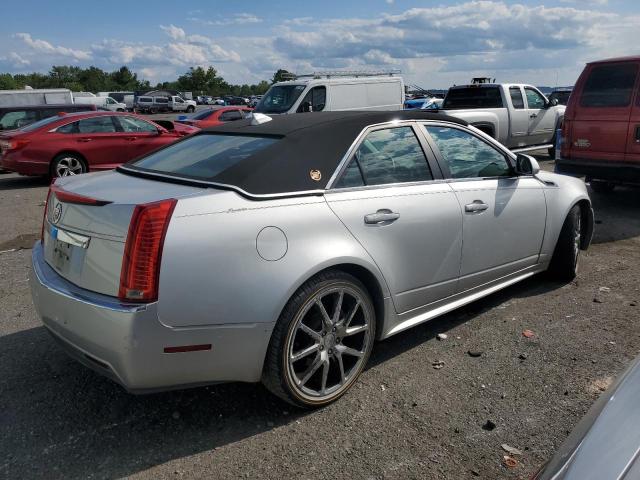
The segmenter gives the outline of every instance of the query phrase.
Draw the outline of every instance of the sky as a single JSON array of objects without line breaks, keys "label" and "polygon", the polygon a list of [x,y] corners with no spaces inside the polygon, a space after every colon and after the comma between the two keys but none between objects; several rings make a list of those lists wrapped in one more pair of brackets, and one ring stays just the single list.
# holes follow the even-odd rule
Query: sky
[{"label": "sky", "polygon": [[429,1],[403,0],[327,0],[302,2],[298,0],[242,0],[122,1],[96,2],[89,0],[41,1],[23,0],[4,7],[0,16],[0,73],[47,72],[52,65],[97,66],[109,71],[126,65],[152,83],[174,79],[192,66],[214,66],[228,82],[242,84],[271,78],[276,69],[283,68],[298,73],[333,70],[400,70],[406,82],[426,88],[443,88],[470,81],[471,77],[488,76],[500,82],[518,82],[552,86],[573,84],[587,61],[640,53],[640,0],[451,0]]}]

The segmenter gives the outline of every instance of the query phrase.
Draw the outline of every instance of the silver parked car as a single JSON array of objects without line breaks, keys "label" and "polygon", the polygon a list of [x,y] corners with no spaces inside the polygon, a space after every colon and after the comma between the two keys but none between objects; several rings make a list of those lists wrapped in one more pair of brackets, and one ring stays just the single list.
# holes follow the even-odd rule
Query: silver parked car
[{"label": "silver parked car", "polygon": [[228,381],[263,382],[273,393],[298,406],[316,407],[337,399],[351,387],[366,364],[375,340],[383,339],[548,269],[564,281],[575,277],[580,250],[589,247],[594,216],[583,181],[542,171],[532,157],[514,154],[462,120],[420,111],[328,112],[270,117],[262,115],[203,131],[112,171],[60,179],[51,187],[43,224],[43,240],[33,248],[32,297],[45,326],[72,356],[136,393]]},{"label": "silver parked car", "polygon": [[530,480],[637,480],[640,476],[640,401],[640,357],[638,357],[607,391],[603,393],[585,416],[578,424],[548,464]]}]

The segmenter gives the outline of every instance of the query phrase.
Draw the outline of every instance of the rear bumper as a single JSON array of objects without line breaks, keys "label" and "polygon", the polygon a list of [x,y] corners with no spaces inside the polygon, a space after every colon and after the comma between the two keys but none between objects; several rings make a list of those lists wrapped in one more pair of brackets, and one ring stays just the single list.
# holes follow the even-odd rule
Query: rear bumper
[{"label": "rear bumper", "polygon": [[[32,253],[33,272],[29,278],[34,305],[46,328],[71,356],[90,368],[120,384],[131,393],[142,393],[222,382],[234,381],[259,382],[273,323],[249,324],[234,324],[173,329],[160,323],[157,314],[157,303],[140,305],[120,303],[117,299],[87,291],[68,282],[59,275],[44,261],[42,246],[37,242]],[[211,344],[211,350],[177,353],[164,353],[164,347]]]},{"label": "rear bumper", "polygon": [[17,173],[24,175],[30,175],[35,176],[48,174],[48,163],[44,162],[24,161],[19,158],[18,155],[13,155],[10,153],[0,156],[0,170],[4,170]]},{"label": "rear bumper", "polygon": [[556,161],[555,170],[558,173],[576,176],[584,176],[590,178],[625,183],[640,183],[640,163],[604,161],[562,158]]}]

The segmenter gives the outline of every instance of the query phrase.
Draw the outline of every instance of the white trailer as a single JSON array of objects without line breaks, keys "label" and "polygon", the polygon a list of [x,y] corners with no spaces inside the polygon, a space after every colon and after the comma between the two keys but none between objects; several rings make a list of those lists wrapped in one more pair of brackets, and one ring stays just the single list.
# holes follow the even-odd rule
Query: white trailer
[{"label": "white trailer", "polygon": [[69,89],[33,89],[27,88],[22,90],[0,90],[0,107],[29,106],[54,104],[58,105],[69,104],[74,104],[72,93]]}]

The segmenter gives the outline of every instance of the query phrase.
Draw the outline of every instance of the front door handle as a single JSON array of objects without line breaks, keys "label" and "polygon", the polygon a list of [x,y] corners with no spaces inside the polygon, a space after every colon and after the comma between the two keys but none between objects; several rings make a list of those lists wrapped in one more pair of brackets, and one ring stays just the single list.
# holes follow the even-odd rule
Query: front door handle
[{"label": "front door handle", "polygon": [[90,138],[81,138],[77,140],[79,141],[77,142],[86,143],[92,141],[92,139]]},{"label": "front door handle", "polygon": [[136,141],[137,139],[137,137],[126,137],[126,140],[129,141]]},{"label": "front door handle", "polygon": [[531,113],[533,114],[530,114],[529,118],[537,118],[538,115],[535,113]]},{"label": "front door handle", "polygon": [[480,200],[475,200],[474,202],[469,204],[465,205],[465,212],[473,213],[480,212],[487,210],[489,206],[485,203]]},{"label": "front door handle", "polygon": [[388,209],[381,209],[374,213],[368,214],[364,216],[364,224],[387,224],[395,221],[400,218],[400,214],[392,211]]}]

